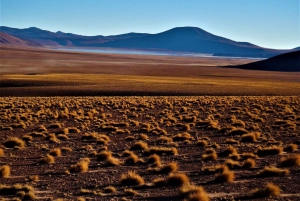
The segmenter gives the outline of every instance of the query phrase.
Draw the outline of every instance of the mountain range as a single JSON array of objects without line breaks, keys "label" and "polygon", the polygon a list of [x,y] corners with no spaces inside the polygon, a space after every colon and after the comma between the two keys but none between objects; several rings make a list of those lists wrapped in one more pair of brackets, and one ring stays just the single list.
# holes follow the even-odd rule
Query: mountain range
[{"label": "mountain range", "polygon": [[[137,33],[131,33],[109,36],[96,35],[98,36],[84,36],[71,33],[65,33],[60,31],[54,32],[44,30],[34,27],[23,29],[13,28],[2,26],[0,28],[0,32],[10,35],[10,36],[25,42],[25,44],[29,43],[29,46],[71,47],[82,47],[86,48],[93,47],[99,48],[103,47],[108,48],[138,49],[143,50],[150,50],[169,51],[187,53],[195,53],[208,54],[218,56],[251,57],[267,58],[296,50],[297,49],[287,50],[280,50],[264,48],[247,42],[239,42],[215,35],[196,27],[178,27],[157,34]],[[0,44],[8,44],[3,39],[0,40]]]}]

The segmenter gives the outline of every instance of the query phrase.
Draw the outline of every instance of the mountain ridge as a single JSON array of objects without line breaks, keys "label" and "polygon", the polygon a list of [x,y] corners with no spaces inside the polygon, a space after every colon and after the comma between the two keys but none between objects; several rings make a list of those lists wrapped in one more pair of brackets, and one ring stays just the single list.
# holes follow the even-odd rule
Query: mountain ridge
[{"label": "mountain ridge", "polygon": [[186,27],[176,27],[156,34],[140,33],[131,32],[123,34],[107,36],[100,35],[94,36],[86,36],[69,33],[65,33],[60,31],[54,32],[40,29],[35,27],[31,27],[26,29],[20,29],[1,26],[0,31],[23,40],[28,40],[47,46],[78,47],[96,47],[133,49],[154,50],[162,50],[178,52],[196,53],[209,54],[219,56],[259,57],[262,58],[267,58],[291,51],[293,50],[279,50],[260,47],[249,42],[240,42],[236,41],[212,34],[200,28],[188,26]]}]

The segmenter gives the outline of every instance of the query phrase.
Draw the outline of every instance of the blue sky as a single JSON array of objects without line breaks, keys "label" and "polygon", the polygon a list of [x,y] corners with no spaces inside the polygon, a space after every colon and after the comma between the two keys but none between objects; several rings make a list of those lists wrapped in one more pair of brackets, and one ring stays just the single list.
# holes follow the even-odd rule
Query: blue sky
[{"label": "blue sky", "polygon": [[151,33],[158,33],[174,27],[187,26],[192,26],[199,27],[211,33],[238,41],[247,41],[264,47],[285,49],[283,48],[293,48],[300,45],[300,0],[0,0],[1,17],[0,22],[1,26],[7,26],[19,28],[37,27],[45,30],[69,32],[84,35],[113,35],[130,32]]}]

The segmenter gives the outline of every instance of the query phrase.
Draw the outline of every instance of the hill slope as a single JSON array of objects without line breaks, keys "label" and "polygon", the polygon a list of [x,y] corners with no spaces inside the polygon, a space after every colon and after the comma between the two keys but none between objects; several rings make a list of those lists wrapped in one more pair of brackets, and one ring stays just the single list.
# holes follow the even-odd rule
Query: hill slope
[{"label": "hill slope", "polygon": [[236,66],[232,66],[230,67],[238,68],[256,70],[276,71],[293,72],[300,72],[300,50],[292,52],[291,52],[280,55],[264,60],[247,64]]},{"label": "hill slope", "polygon": [[26,47],[37,47],[41,46],[40,44],[30,41],[23,40],[19,38],[12,36],[11,35],[0,32],[0,44],[3,45],[19,46]]},{"label": "hill slope", "polygon": [[33,27],[26,29],[19,29],[1,26],[1,31],[21,39],[33,41],[44,45],[53,46],[91,47],[100,47],[119,48],[132,49],[155,50],[163,50],[179,52],[183,52],[207,54],[222,56],[258,57],[263,58],[267,58],[284,53],[288,52],[293,50],[278,50],[263,48],[247,42],[237,42],[223,37],[217,36],[199,28],[195,27],[178,27],[156,34],[132,33],[110,36],[104,36],[100,35],[94,36],[85,36],[61,32],[52,32],[45,30],[43,30]]}]

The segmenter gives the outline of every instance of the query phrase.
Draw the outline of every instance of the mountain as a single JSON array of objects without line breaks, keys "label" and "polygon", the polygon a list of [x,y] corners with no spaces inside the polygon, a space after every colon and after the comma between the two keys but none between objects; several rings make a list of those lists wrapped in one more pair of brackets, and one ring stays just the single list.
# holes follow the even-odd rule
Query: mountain
[{"label": "mountain", "polygon": [[19,46],[26,47],[38,47],[43,46],[39,44],[31,41],[23,40],[19,38],[12,36],[11,35],[0,32],[0,44],[3,45]]},{"label": "mountain", "polygon": [[251,63],[237,66],[231,66],[229,67],[245,69],[258,70],[275,71],[294,72],[300,72],[300,50],[296,51],[283,54],[264,60]]},{"label": "mountain", "polygon": [[155,34],[139,33],[131,33],[109,36],[96,35],[98,36],[85,36],[69,33],[65,33],[60,31],[56,32],[52,32],[34,27],[23,29],[19,29],[2,26],[0,28],[1,32],[6,33],[24,40],[28,40],[48,46],[82,47],[100,47],[119,48],[132,49],[155,50],[194,53],[209,54],[219,56],[251,57],[267,58],[284,53],[288,52],[293,50],[281,50],[269,49],[257,46],[248,42],[239,42],[215,35],[196,27],[179,27],[168,30],[167,31]]}]

